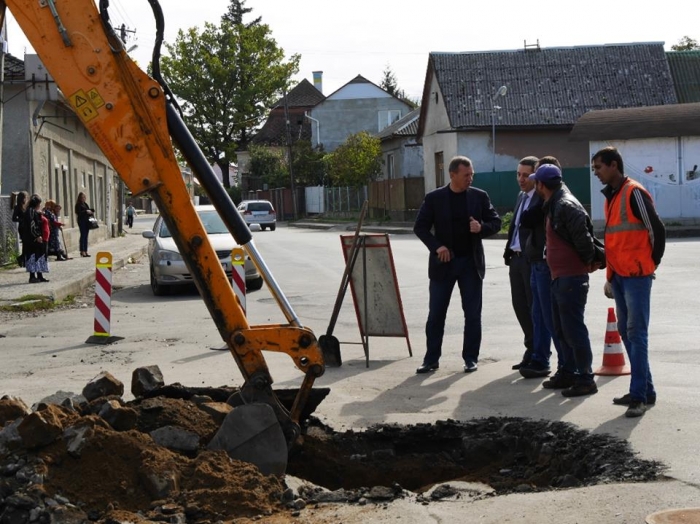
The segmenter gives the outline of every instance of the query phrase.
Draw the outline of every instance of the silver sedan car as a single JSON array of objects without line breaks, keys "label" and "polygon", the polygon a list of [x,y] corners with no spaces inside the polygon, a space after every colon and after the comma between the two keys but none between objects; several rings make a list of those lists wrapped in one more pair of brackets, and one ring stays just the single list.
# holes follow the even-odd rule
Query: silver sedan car
[{"label": "silver sedan car", "polygon": [[[142,235],[149,240],[148,252],[150,271],[150,282],[153,293],[157,296],[168,295],[172,286],[184,285],[195,283],[161,215],[156,219],[153,230],[143,231]],[[209,240],[217,254],[227,275],[230,280],[232,274],[231,251],[237,244],[214,207],[215,206],[194,206],[204,226]],[[263,279],[250,259],[247,255],[244,266],[245,271],[246,289],[250,291],[257,290],[262,287]]]}]

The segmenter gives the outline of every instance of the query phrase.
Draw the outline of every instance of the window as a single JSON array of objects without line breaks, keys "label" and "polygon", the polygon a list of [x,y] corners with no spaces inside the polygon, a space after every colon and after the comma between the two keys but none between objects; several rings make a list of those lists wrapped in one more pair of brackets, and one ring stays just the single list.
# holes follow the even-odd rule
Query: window
[{"label": "window", "polygon": [[391,179],[395,178],[394,154],[388,154],[387,157],[387,179]]},{"label": "window", "polygon": [[444,157],[443,152],[436,152],[434,157],[435,165],[435,178],[436,188],[442,187],[445,183],[444,178]]},{"label": "window", "polygon": [[401,118],[401,110],[383,110],[378,112],[378,131],[380,131],[397,121]]}]

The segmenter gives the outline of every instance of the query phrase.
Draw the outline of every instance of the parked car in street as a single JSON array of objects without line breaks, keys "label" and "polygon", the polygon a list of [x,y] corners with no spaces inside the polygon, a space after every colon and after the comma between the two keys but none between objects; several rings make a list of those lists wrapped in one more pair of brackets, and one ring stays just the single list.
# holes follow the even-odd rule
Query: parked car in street
[{"label": "parked car in street", "polygon": [[[150,283],[154,295],[161,296],[169,294],[171,287],[195,283],[161,215],[154,222],[153,230],[143,231],[142,235],[149,240],[148,253],[150,272]],[[229,279],[232,275],[231,250],[238,245],[214,207],[210,205],[195,206],[209,239]],[[251,291],[260,289],[263,284],[263,280],[257,269],[247,254],[244,265],[245,272],[246,290]]]},{"label": "parked car in street", "polygon": [[238,206],[238,210],[240,211],[248,225],[255,224],[259,224],[262,230],[268,228],[274,232],[276,228],[276,213],[271,203],[266,200],[243,200]]}]

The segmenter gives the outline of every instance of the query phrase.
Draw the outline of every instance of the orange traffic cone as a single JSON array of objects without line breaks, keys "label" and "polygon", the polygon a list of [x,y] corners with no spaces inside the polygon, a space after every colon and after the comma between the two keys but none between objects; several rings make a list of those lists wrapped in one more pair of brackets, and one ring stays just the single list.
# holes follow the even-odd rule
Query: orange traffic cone
[{"label": "orange traffic cone", "polygon": [[617,327],[617,321],[614,308],[609,306],[608,310],[607,329],[606,328],[603,362],[602,366],[594,372],[597,375],[603,375],[607,376],[616,375],[630,375],[630,367],[626,365],[623,346]]}]

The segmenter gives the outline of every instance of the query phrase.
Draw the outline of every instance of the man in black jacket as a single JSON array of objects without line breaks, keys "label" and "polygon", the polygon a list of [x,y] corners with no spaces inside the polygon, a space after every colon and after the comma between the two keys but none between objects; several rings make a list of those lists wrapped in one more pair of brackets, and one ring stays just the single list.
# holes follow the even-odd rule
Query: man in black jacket
[{"label": "man in black jacket", "polygon": [[501,220],[485,191],[471,187],[474,172],[471,160],[463,155],[452,158],[449,166],[450,184],[427,193],[419,211],[413,231],[429,250],[429,312],[426,328],[427,350],[422,364],[415,372],[426,373],[438,369],[444,333],[445,320],[455,282],[459,285],[465,321],[462,354],[465,372],[476,371],[481,342],[482,285],[485,272],[485,261],[482,239],[495,234],[500,230]]},{"label": "man in black jacket", "polygon": [[589,285],[589,273],[602,267],[595,244],[590,218],[581,204],[562,183],[561,169],[553,165],[541,165],[532,176],[536,183],[536,189],[545,201],[543,208],[546,219],[546,259],[552,275],[552,311],[555,331],[560,341],[563,360],[561,368],[553,377],[543,383],[543,388],[562,389],[562,395],[566,397],[589,395],[597,392],[592,369],[592,353],[588,331],[584,321],[584,315]]}]

